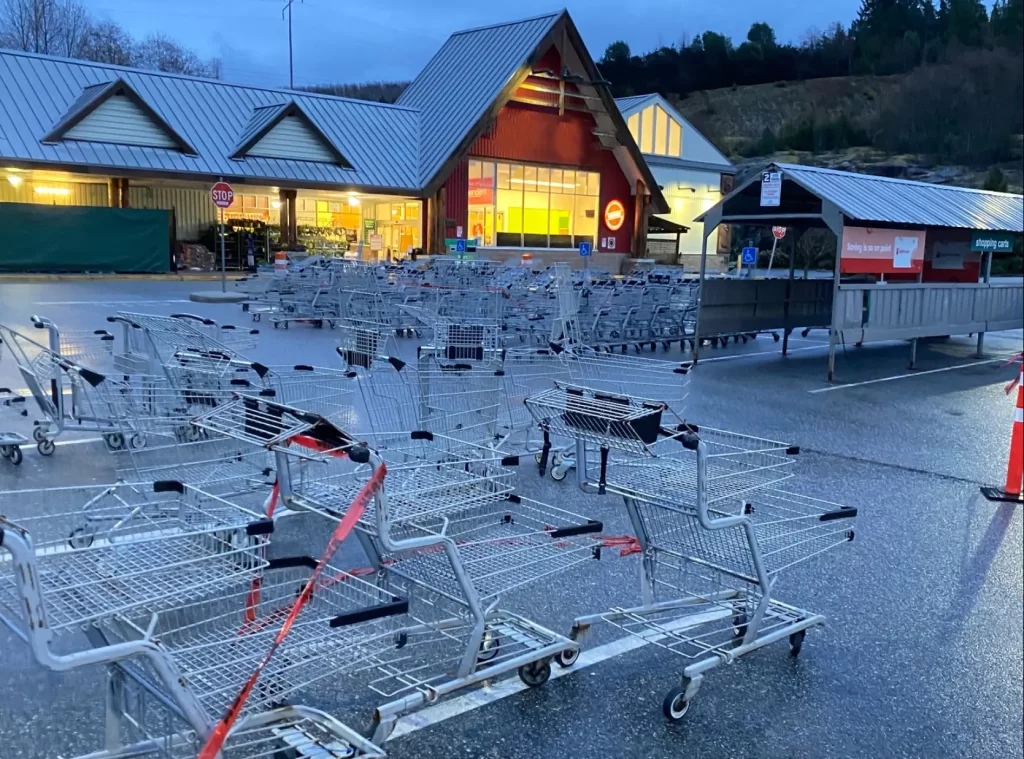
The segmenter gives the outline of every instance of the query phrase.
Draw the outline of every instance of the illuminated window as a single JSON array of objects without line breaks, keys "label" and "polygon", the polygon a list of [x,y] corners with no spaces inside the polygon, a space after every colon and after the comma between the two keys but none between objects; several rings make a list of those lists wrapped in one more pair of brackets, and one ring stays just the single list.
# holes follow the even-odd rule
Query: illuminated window
[{"label": "illuminated window", "polygon": [[669,119],[669,126],[668,153],[670,156],[681,157],[681,128],[679,123],[673,119]]},{"label": "illuminated window", "polygon": [[653,152],[653,138],[654,134],[653,123],[654,110],[653,106],[649,106],[641,111],[641,143],[640,141],[641,152],[649,154]]},{"label": "illuminated window", "polygon": [[471,160],[469,164],[468,236],[482,246],[515,247],[549,247],[572,248],[585,240],[594,243],[597,232],[597,211],[600,192],[600,173],[554,167]]},{"label": "illuminated window", "polygon": [[661,107],[655,107],[655,122],[654,153],[660,155],[667,155],[668,123],[669,120],[666,112]]}]

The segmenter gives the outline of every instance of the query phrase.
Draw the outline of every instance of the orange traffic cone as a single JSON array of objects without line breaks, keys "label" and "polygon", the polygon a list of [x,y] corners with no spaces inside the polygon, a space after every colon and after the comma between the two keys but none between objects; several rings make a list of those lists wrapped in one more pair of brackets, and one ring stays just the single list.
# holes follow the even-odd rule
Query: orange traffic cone
[{"label": "orange traffic cone", "polygon": [[1003,490],[992,487],[982,487],[981,492],[988,500],[995,501],[1024,503],[1024,496],[1022,496],[1022,481],[1024,481],[1024,364],[1022,364],[1021,374],[1017,381],[1007,386],[1007,394],[1011,391],[1014,384],[1017,384],[1018,392],[1012,432],[1006,481]]}]

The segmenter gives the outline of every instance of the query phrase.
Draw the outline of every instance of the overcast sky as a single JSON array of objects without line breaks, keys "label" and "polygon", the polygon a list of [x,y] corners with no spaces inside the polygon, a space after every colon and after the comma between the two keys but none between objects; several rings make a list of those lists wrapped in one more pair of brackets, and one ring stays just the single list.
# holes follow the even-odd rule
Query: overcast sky
[{"label": "overcast sky", "polygon": [[[452,31],[541,14],[559,8],[559,0],[521,0],[515,3],[492,3],[479,0],[385,0],[346,2],[339,0],[296,0],[293,13],[296,85],[412,79]],[[834,21],[851,22],[861,0],[723,0],[709,3],[696,0],[578,0],[567,5],[593,56],[598,60],[609,43],[623,38],[637,54],[712,29],[742,41],[751,22],[769,21],[781,41],[797,41],[809,27],[823,28]],[[221,56],[227,80],[270,86],[288,84],[287,27],[280,12],[286,0],[84,0],[95,15],[118,22],[137,37],[161,31],[206,56]]]}]

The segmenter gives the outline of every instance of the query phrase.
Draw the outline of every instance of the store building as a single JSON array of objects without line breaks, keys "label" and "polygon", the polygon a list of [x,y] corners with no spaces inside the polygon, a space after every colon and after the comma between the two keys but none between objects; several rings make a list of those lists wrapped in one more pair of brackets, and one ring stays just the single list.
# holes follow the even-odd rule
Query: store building
[{"label": "store building", "polygon": [[[688,229],[684,234],[678,235],[651,235],[648,254],[662,257],[676,253],[679,262],[693,271],[699,268],[704,224],[693,221],[732,191],[735,168],[727,158],[662,96],[652,94],[617,99],[616,103],[665,197],[671,210],[663,217]],[[720,228],[708,239],[709,250],[727,254],[729,245],[728,228]],[[713,267],[717,261],[713,258],[709,262]]]},{"label": "store building", "polygon": [[207,241],[218,218],[207,192],[214,181],[230,182],[236,197],[225,216],[230,225],[290,246],[299,243],[328,252],[400,257],[417,248],[441,254],[460,236],[483,257],[517,257],[526,250],[576,261],[580,244],[586,242],[614,268],[626,256],[645,252],[648,214],[671,211],[567,11],[453,34],[393,106],[297,91],[270,89],[0,50],[0,202],[168,210],[177,241]]}]

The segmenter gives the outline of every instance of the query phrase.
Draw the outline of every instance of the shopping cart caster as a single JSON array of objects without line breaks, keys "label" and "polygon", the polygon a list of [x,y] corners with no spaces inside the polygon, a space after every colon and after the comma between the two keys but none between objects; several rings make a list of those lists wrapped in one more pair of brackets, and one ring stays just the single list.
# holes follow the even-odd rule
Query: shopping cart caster
[{"label": "shopping cart caster", "polygon": [[94,540],[94,535],[88,531],[87,527],[80,527],[72,531],[69,536],[68,542],[68,546],[73,549],[80,549],[87,548],[93,544]]},{"label": "shopping cart caster", "polygon": [[37,450],[41,456],[51,456],[55,451],[55,443],[51,440],[44,438],[37,443]]},{"label": "shopping cart caster", "polygon": [[690,706],[690,701],[686,699],[686,687],[682,684],[671,689],[666,695],[663,701],[662,707],[664,716],[671,721],[679,721],[684,718]]},{"label": "shopping cart caster", "polygon": [[261,314],[257,313],[253,313],[252,316],[252,321],[255,322],[260,322],[261,320]]},{"label": "shopping cart caster", "polygon": [[131,449],[136,450],[140,450],[146,446],[146,438],[144,434],[140,433],[135,433],[129,438],[128,443]]},{"label": "shopping cart caster", "polygon": [[124,436],[120,433],[108,433],[103,435],[103,439],[108,448],[112,451],[116,451],[122,449],[125,443]]},{"label": "shopping cart caster", "polygon": [[493,633],[487,632],[481,642],[478,652],[477,661],[484,663],[492,661],[499,653],[501,646],[501,642],[500,637]]},{"label": "shopping cart caster", "polygon": [[733,632],[737,639],[741,639],[745,637],[747,630],[747,622],[748,622],[746,614],[741,612],[735,615],[732,620]]},{"label": "shopping cart caster", "polygon": [[551,474],[551,478],[557,482],[563,481],[566,477],[571,467],[571,465],[560,460],[560,461],[552,466],[550,474]]},{"label": "shopping cart caster", "polygon": [[0,446],[0,456],[8,459],[11,463],[11,464],[16,466],[21,464],[23,459],[23,455],[20,447],[16,445],[10,446]]},{"label": "shopping cart caster", "polygon": [[529,687],[534,688],[544,685],[549,679],[551,675],[551,667],[549,659],[541,661],[533,662],[519,667],[518,674],[522,682]]},{"label": "shopping cart caster", "polygon": [[562,668],[568,668],[573,666],[578,661],[581,651],[579,648],[567,649],[557,653],[554,659],[557,665]]},{"label": "shopping cart caster", "polygon": [[789,636],[789,640],[790,652],[793,657],[798,656],[801,652],[803,643],[806,636],[806,630],[801,630],[794,633]]},{"label": "shopping cart caster", "polygon": [[33,438],[36,443],[40,443],[47,439],[46,431],[42,427],[36,426],[33,430]]},{"label": "shopping cart caster", "polygon": [[772,333],[773,341],[777,343],[780,339],[780,335],[778,333],[774,332]]}]

